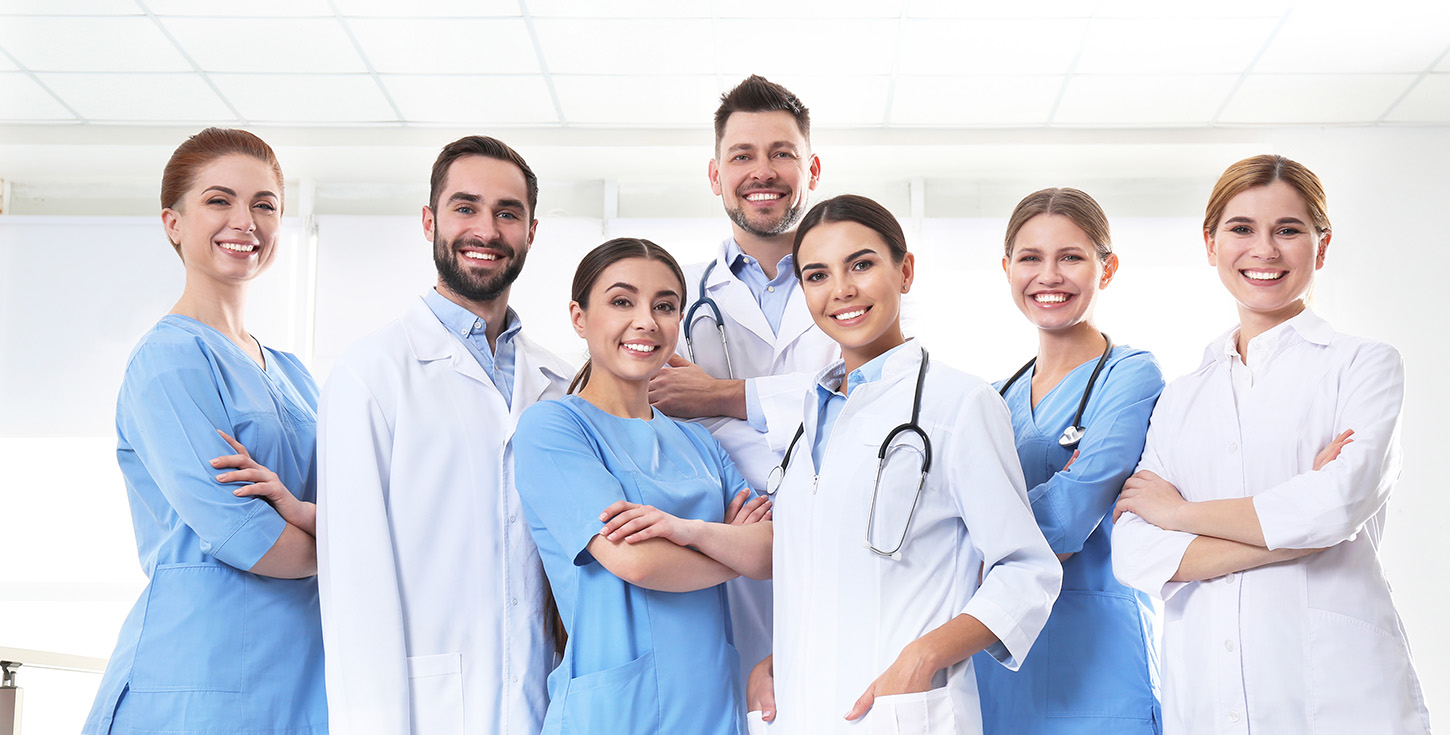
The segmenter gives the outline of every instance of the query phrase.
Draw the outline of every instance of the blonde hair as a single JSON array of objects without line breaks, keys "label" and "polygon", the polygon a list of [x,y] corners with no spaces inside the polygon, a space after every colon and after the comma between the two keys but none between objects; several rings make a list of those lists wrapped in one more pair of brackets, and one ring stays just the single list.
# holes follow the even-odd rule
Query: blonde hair
[{"label": "blonde hair", "polygon": [[1268,185],[1276,181],[1284,181],[1299,193],[1308,209],[1317,235],[1322,235],[1332,229],[1327,213],[1327,198],[1322,184],[1317,176],[1304,165],[1280,155],[1264,154],[1239,161],[1228,167],[1213,188],[1207,207],[1203,226],[1206,233],[1213,233],[1220,223],[1227,205],[1235,196],[1249,189]]},{"label": "blonde hair", "polygon": [[1009,219],[1004,242],[1004,254],[1010,258],[1015,239],[1024,225],[1038,215],[1060,215],[1067,218],[1088,236],[1100,261],[1106,262],[1112,251],[1110,228],[1106,214],[1096,200],[1086,193],[1074,188],[1054,187],[1040,190],[1025,197],[1015,207]]}]

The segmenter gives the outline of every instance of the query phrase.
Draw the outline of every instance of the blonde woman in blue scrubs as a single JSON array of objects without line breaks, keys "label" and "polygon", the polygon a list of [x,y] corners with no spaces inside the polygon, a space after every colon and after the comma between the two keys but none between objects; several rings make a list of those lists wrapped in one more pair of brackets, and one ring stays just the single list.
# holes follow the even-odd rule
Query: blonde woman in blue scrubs
[{"label": "blonde woman in blue scrubs", "polygon": [[1003,264],[1013,301],[1039,332],[1038,355],[1010,380],[996,384],[1010,408],[1017,447],[1036,521],[1063,565],[1063,587],[1043,633],[1018,672],[987,664],[991,661],[980,654],[977,668],[985,735],[1013,735],[1021,733],[1151,735],[1161,732],[1154,611],[1148,596],[1115,580],[1110,556],[1111,511],[1126,479],[1132,474],[1143,450],[1150,414],[1165,384],[1156,360],[1146,351],[1111,344],[1095,323],[1094,310],[1099,293],[1110,284],[1118,268],[1105,212],[1087,193],[1071,188],[1048,188],[1029,195],[1018,204],[1008,221]]}]

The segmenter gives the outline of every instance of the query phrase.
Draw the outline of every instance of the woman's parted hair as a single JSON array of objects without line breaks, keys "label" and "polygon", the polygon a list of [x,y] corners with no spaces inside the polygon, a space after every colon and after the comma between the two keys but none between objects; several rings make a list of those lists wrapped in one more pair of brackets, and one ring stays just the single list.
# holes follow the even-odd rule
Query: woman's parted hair
[{"label": "woman's parted hair", "polygon": [[[583,257],[576,269],[571,288],[571,300],[587,311],[589,307],[589,296],[604,271],[617,262],[635,258],[664,263],[680,282],[681,306],[687,301],[687,288],[682,270],[676,260],[667,250],[647,239],[622,237],[609,240],[595,248]],[[571,394],[587,385],[591,370],[591,362],[588,359],[570,383],[567,392]]]},{"label": "woman's parted hair", "polygon": [[1004,255],[1010,258],[1017,237],[1022,227],[1033,218],[1040,215],[1060,215],[1067,218],[1088,236],[1100,261],[1106,261],[1112,253],[1111,234],[1107,216],[1098,202],[1085,192],[1078,189],[1065,187],[1053,187],[1037,191],[1022,199],[1015,207],[1009,219],[1004,240]]},{"label": "woman's parted hair", "polygon": [[1277,154],[1263,154],[1238,161],[1227,168],[1213,188],[1205,213],[1204,231],[1211,234],[1219,226],[1228,203],[1237,195],[1251,188],[1268,185],[1276,181],[1283,181],[1299,192],[1308,210],[1318,236],[1332,229],[1327,213],[1327,198],[1321,180],[1301,163]]}]

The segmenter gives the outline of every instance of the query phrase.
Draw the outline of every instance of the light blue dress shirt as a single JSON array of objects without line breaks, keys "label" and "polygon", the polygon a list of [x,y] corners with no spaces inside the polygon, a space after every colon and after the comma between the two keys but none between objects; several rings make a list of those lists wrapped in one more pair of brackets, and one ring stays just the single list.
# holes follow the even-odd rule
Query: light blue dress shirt
[{"label": "light blue dress shirt", "polygon": [[438,293],[435,289],[430,289],[424,296],[425,303],[450,333],[460,340],[479,363],[504,399],[507,405],[511,408],[515,370],[515,351],[514,338],[521,332],[521,322],[512,308],[506,310],[506,326],[496,340],[496,348],[490,348],[486,335],[487,324],[483,319]]},{"label": "light blue dress shirt", "polygon": [[749,288],[767,320],[773,333],[778,333],[790,293],[796,282],[792,254],[787,254],[778,262],[776,278],[768,279],[757,259],[745,254],[732,236],[726,243],[725,259],[732,273]]},{"label": "light blue dress shirt", "polygon": [[267,349],[265,369],[215,329],[181,315],[167,315],[143,338],[130,356],[117,403],[118,462],[126,485],[141,564],[150,581],[124,623],[83,732],[92,735],[139,732],[196,733],[246,732],[300,735],[328,733],[317,578],[290,580],[259,576],[248,572],[279,538],[286,524],[265,500],[234,496],[232,490],[246,483],[219,484],[209,459],[235,453],[215,431],[228,431],[302,501],[316,500],[316,384],[293,355]]},{"label": "light blue dress shirt", "polygon": [[1150,414],[1165,383],[1151,353],[1117,345],[1100,373],[1083,418],[1084,436],[1078,448],[1081,456],[1064,472],[1073,451],[1058,445],[1058,438],[1072,422],[1097,358],[1077,367],[1033,407],[1031,403],[1031,371],[1014,383],[1005,395],[1035,518],[1054,552],[1074,555],[1063,563],[1063,585],[1046,627],[1017,673],[995,665],[982,653],[975,658],[985,735],[1050,734],[1155,735],[1160,732],[1159,667],[1155,628],[1156,614],[1148,596],[1120,583],[1113,574],[1110,552],[1111,511],[1124,483],[1137,465],[1144,446]]},{"label": "light blue dress shirt", "polygon": [[650,421],[611,416],[576,395],[530,406],[523,414],[514,437],[517,488],[569,638],[560,664],[549,678],[549,705],[543,728],[545,735],[572,733],[646,733],[706,735],[732,735],[744,731],[743,708],[737,697],[739,658],[733,647],[725,584],[683,593],[660,592],[632,585],[606,570],[586,549],[601,528],[600,512],[618,500],[652,505],[681,518],[721,522],[731,496],[748,486],[720,445],[700,425],[677,422],[656,411]]},{"label": "light blue dress shirt", "polygon": [[831,371],[822,376],[816,387],[818,418],[818,430],[812,444],[811,452],[814,466],[819,471],[823,455],[836,421],[845,405],[848,397],[839,390],[844,381],[853,391],[855,386],[880,380],[885,363],[889,356],[906,346],[909,341],[890,349],[846,375],[843,363],[837,363]]}]

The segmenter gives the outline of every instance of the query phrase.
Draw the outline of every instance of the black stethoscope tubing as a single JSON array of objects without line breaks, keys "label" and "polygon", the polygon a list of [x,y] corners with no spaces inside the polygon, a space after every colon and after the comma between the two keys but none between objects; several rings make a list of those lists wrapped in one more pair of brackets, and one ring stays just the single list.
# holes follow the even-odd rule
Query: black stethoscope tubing
[{"label": "black stethoscope tubing", "polygon": [[[1107,344],[1095,367],[1084,390],[1072,423],[1063,433],[1058,442],[1060,446],[1069,449],[1075,449],[1085,434],[1085,428],[1082,424],[1084,413],[1096,382],[1114,346],[1112,339],[1105,333],[1099,332]],[[1005,382],[999,392],[1004,398],[1010,387],[1033,367],[1037,358],[1033,357]]]}]

